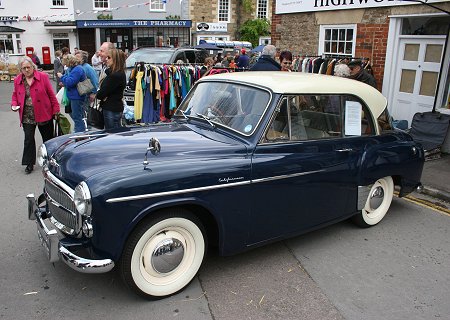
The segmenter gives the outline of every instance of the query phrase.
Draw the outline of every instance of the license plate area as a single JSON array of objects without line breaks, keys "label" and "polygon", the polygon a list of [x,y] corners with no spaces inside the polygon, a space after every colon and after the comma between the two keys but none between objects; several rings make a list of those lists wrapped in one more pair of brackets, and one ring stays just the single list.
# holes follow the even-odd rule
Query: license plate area
[{"label": "license plate area", "polygon": [[59,244],[58,232],[54,229],[49,229],[45,224],[41,217],[36,220],[37,230],[37,235],[49,261],[51,262],[55,262],[59,260],[58,248]]}]

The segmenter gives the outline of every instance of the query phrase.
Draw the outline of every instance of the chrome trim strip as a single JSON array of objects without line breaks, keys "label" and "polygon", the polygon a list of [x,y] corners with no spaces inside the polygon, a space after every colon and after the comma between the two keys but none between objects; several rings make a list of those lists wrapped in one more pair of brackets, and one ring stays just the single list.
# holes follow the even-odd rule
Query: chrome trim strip
[{"label": "chrome trim strip", "polygon": [[186,193],[193,192],[205,191],[223,188],[238,186],[247,185],[251,183],[251,181],[242,181],[244,182],[239,182],[226,184],[218,185],[203,187],[193,188],[178,190],[162,192],[150,194],[146,194],[133,196],[113,198],[106,200],[107,203],[111,203],[127,201],[154,198],[158,197],[169,196]]},{"label": "chrome trim strip", "polygon": [[83,134],[71,136],[70,135],[69,139],[79,139],[94,138],[109,135],[106,133],[100,133],[98,134],[87,134],[81,135]]},{"label": "chrome trim strip", "polygon": [[248,185],[254,183],[259,183],[301,176],[317,173],[325,171],[325,169],[318,170],[312,171],[293,174],[276,176],[272,177],[258,179],[226,184],[217,185],[202,187],[170,191],[132,196],[125,197],[113,198],[106,200],[107,203],[112,203],[128,201],[147,199],[166,196],[170,196],[187,193],[205,191],[239,186]]},{"label": "chrome trim strip", "polygon": [[319,170],[304,172],[293,174],[283,175],[265,178],[258,179],[252,180],[252,183],[259,183],[264,182],[277,180],[284,179],[301,176],[317,173],[324,172],[325,170],[326,169],[323,169]]}]

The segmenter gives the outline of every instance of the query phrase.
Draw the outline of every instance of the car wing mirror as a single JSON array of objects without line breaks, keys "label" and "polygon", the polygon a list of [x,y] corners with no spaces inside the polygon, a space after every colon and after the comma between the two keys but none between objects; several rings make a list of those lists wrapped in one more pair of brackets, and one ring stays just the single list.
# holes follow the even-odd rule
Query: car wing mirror
[{"label": "car wing mirror", "polygon": [[148,159],[148,153],[150,152],[155,156],[159,154],[161,150],[161,146],[159,140],[156,138],[152,137],[149,142],[149,145],[146,151],[144,160],[143,165],[146,166],[149,164]]}]

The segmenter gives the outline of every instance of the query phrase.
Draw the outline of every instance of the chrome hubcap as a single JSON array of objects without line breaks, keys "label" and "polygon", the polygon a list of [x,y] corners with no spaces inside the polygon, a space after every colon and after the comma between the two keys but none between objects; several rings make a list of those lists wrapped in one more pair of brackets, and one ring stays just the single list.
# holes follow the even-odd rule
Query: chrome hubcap
[{"label": "chrome hubcap", "polygon": [[371,210],[376,210],[382,204],[384,197],[384,191],[382,187],[381,186],[377,186],[371,193],[369,202]]},{"label": "chrome hubcap", "polygon": [[175,238],[168,238],[161,241],[156,245],[154,250],[151,256],[151,263],[154,270],[159,273],[168,273],[172,271],[178,267],[184,257],[184,253],[185,249],[182,242]]}]

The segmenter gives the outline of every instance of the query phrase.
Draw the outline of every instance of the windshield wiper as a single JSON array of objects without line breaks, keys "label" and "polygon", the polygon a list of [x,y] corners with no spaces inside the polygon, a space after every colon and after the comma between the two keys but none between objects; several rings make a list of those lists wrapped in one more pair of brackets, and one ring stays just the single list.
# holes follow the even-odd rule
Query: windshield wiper
[{"label": "windshield wiper", "polygon": [[183,115],[184,119],[188,120],[188,118],[183,110],[179,109],[177,110]]},{"label": "windshield wiper", "polygon": [[210,118],[200,113],[196,113],[197,116],[205,120],[214,128],[215,128],[215,126],[210,120]]}]

